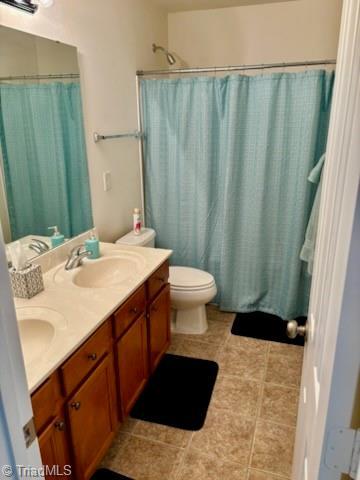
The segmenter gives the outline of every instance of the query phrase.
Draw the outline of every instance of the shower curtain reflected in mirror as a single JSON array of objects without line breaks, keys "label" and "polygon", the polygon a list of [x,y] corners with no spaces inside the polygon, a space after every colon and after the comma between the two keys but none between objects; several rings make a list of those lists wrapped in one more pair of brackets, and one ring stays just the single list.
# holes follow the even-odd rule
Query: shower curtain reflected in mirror
[{"label": "shower curtain reflected in mirror", "polygon": [[145,134],[144,148],[146,223],[157,231],[157,246],[173,249],[172,263],[197,267],[209,271],[215,276],[219,291],[217,301],[221,309],[240,312],[261,311],[275,314],[285,319],[307,314],[311,278],[306,271],[306,265],[299,259],[315,191],[307,180],[310,171],[325,150],[331,103],[334,74],[323,71],[312,71],[304,73],[282,73],[249,77],[236,75],[223,78],[204,77],[169,80],[143,80],[141,84],[143,125]]},{"label": "shower curtain reflected in mirror", "polygon": [[49,235],[48,226],[56,225],[68,239],[93,227],[86,152],[84,136],[80,88],[78,83],[59,83],[20,85],[0,84],[0,142],[12,241],[30,234],[37,235]]}]

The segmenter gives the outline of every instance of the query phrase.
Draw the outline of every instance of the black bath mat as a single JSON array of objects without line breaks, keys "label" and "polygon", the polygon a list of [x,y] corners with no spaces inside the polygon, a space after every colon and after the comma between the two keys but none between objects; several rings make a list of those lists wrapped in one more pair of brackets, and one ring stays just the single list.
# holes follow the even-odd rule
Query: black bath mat
[{"label": "black bath mat", "polygon": [[218,372],[218,366],[216,362],[169,354],[165,354],[156,371],[150,379],[145,389],[132,410],[131,417],[146,421],[165,425],[181,429],[194,431],[201,429],[204,423],[208,407]]},{"label": "black bath mat", "polygon": [[[286,330],[287,322],[283,320],[280,317],[270,314],[257,311],[256,312],[244,313],[238,313],[235,318],[231,331],[232,334],[277,342],[304,346],[304,337],[297,336],[294,340],[287,337]],[[306,317],[299,317],[295,320],[301,325],[305,325],[306,321]]]},{"label": "black bath mat", "polygon": [[97,470],[91,478],[91,480],[131,480],[130,478],[104,468],[102,468]]}]

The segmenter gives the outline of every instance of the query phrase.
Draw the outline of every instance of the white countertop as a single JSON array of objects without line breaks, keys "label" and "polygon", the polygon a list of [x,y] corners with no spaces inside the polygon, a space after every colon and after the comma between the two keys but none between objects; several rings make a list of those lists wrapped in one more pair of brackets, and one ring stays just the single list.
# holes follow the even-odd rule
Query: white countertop
[{"label": "white countertop", "polygon": [[[30,394],[47,379],[100,325],[171,255],[172,251],[168,250],[102,243],[100,245],[102,258],[114,256],[118,253],[124,252],[133,253],[142,260],[140,272],[132,272],[131,276],[117,286],[102,288],[88,288],[78,287],[72,282],[72,278],[82,267],[66,272],[63,263],[49,270],[43,275],[45,290],[30,300],[15,298],[15,304],[17,312],[19,318],[29,316],[33,310],[35,317],[40,308],[54,310],[60,318],[55,336],[46,352],[39,358],[25,365]],[[84,262],[97,262],[85,258]]]}]

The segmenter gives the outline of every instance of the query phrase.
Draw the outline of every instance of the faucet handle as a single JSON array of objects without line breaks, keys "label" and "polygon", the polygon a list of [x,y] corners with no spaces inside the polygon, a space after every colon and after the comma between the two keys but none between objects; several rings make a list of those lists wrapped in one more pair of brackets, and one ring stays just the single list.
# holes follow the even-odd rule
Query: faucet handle
[{"label": "faucet handle", "polygon": [[70,255],[73,256],[79,256],[81,253],[82,248],[86,247],[85,246],[84,244],[79,244],[81,245],[78,245],[72,248],[71,252],[70,250]]}]

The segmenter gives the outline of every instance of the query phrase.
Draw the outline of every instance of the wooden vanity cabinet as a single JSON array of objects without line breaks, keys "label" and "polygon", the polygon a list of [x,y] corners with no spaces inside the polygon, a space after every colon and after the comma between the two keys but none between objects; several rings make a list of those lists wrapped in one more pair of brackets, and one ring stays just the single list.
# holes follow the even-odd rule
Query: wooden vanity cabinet
[{"label": "wooden vanity cabinet", "polygon": [[119,378],[118,380],[121,411],[123,417],[129,414],[131,410],[146,384],[149,375],[148,354],[148,345],[147,326],[145,314],[142,314],[121,337],[116,344],[118,374]]},{"label": "wooden vanity cabinet", "polygon": [[113,354],[107,356],[67,402],[67,412],[69,421],[72,451],[75,462],[76,479],[89,479],[110,445],[118,427],[116,395],[114,377]]},{"label": "wooden vanity cabinet", "polygon": [[41,455],[43,465],[46,465],[48,470],[45,473],[46,480],[53,480],[57,479],[61,476],[71,479],[75,478],[71,474],[71,461],[70,457],[67,427],[64,413],[62,410],[50,423],[39,436],[38,438]]},{"label": "wooden vanity cabinet", "polygon": [[[32,401],[35,421],[43,463],[50,466],[57,465],[61,467],[69,464],[73,466],[71,480],[89,480],[96,469],[111,443],[121,420],[129,413],[147,383],[149,376],[155,369],[170,343],[170,287],[168,283],[169,268],[167,260],[151,275],[149,279],[132,294],[107,321],[102,324],[39,388],[32,396]],[[54,476],[47,476],[47,480],[51,480]]]},{"label": "wooden vanity cabinet", "polygon": [[[71,465],[70,452],[70,447],[68,439],[68,428],[64,412],[63,405],[64,399],[61,393],[61,387],[58,372],[54,372],[41,386],[32,396],[32,404],[34,415],[35,425],[37,433],[41,455],[43,465],[47,465],[46,480],[58,479],[60,474],[68,474],[67,466]],[[66,475],[66,478],[73,479],[74,477],[70,475]]]},{"label": "wooden vanity cabinet", "polygon": [[151,303],[148,308],[148,321],[150,364],[150,373],[154,372],[162,357],[167,350],[170,344],[170,285],[166,284]]}]

